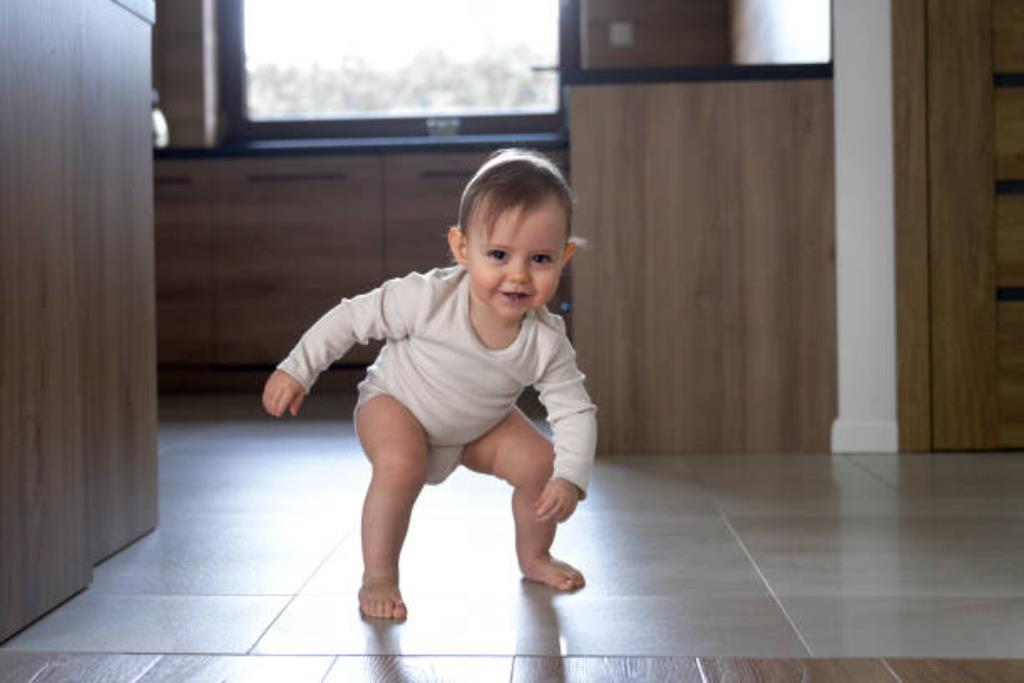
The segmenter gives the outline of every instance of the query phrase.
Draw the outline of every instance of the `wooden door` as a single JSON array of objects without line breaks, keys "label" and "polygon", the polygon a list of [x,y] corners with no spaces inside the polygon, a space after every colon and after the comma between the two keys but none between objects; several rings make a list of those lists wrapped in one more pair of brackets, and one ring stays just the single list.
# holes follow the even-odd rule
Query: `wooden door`
[{"label": "wooden door", "polygon": [[1024,52],[1024,6],[1017,0],[982,0],[966,3],[955,0],[893,0],[894,135],[897,265],[900,448],[906,450],[967,450],[1023,447],[1024,441],[1024,221],[1020,197],[1024,194]]}]

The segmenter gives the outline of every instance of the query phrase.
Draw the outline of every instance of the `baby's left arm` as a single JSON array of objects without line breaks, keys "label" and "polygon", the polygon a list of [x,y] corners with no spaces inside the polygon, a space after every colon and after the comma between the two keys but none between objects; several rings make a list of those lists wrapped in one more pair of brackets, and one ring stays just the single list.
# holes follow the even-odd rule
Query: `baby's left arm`
[{"label": "baby's left arm", "polygon": [[548,419],[553,431],[555,456],[553,477],[538,502],[545,505],[545,510],[557,504],[563,505],[566,499],[573,498],[571,507],[575,508],[575,502],[585,498],[596,447],[596,406],[591,402],[584,385],[585,375],[576,367],[575,354],[567,338],[562,336],[559,346],[541,378],[535,385],[548,414]]},{"label": "baby's left arm", "polygon": [[583,493],[579,487],[564,478],[554,478],[547,483],[536,503],[535,508],[538,521],[546,522],[552,520],[560,523],[566,521],[573,513]]}]

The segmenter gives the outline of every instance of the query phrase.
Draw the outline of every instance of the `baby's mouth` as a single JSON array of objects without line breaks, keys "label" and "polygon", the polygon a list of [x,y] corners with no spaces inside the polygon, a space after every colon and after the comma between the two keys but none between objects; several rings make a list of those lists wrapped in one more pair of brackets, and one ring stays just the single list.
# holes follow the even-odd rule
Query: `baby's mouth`
[{"label": "baby's mouth", "polygon": [[509,302],[517,303],[528,298],[528,294],[521,292],[500,292]]}]

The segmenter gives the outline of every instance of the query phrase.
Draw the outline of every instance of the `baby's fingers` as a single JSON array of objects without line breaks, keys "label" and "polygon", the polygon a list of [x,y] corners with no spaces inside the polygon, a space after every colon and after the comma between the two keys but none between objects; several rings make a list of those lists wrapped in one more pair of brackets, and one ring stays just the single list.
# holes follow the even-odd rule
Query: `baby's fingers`
[{"label": "baby's fingers", "polygon": [[292,415],[295,416],[297,415],[302,404],[304,400],[304,394],[300,392],[292,399],[289,407]]}]

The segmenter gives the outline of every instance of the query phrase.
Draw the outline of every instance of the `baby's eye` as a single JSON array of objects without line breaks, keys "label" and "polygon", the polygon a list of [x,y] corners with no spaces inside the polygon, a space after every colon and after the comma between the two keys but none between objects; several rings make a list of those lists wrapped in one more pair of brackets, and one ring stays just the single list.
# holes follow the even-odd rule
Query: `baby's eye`
[{"label": "baby's eye", "polygon": [[494,260],[500,261],[504,260],[506,256],[506,252],[502,250],[495,249],[487,252],[488,257]]},{"label": "baby's eye", "polygon": [[532,259],[535,263],[544,264],[551,263],[552,259],[550,255],[544,254],[537,254],[532,257]]}]

